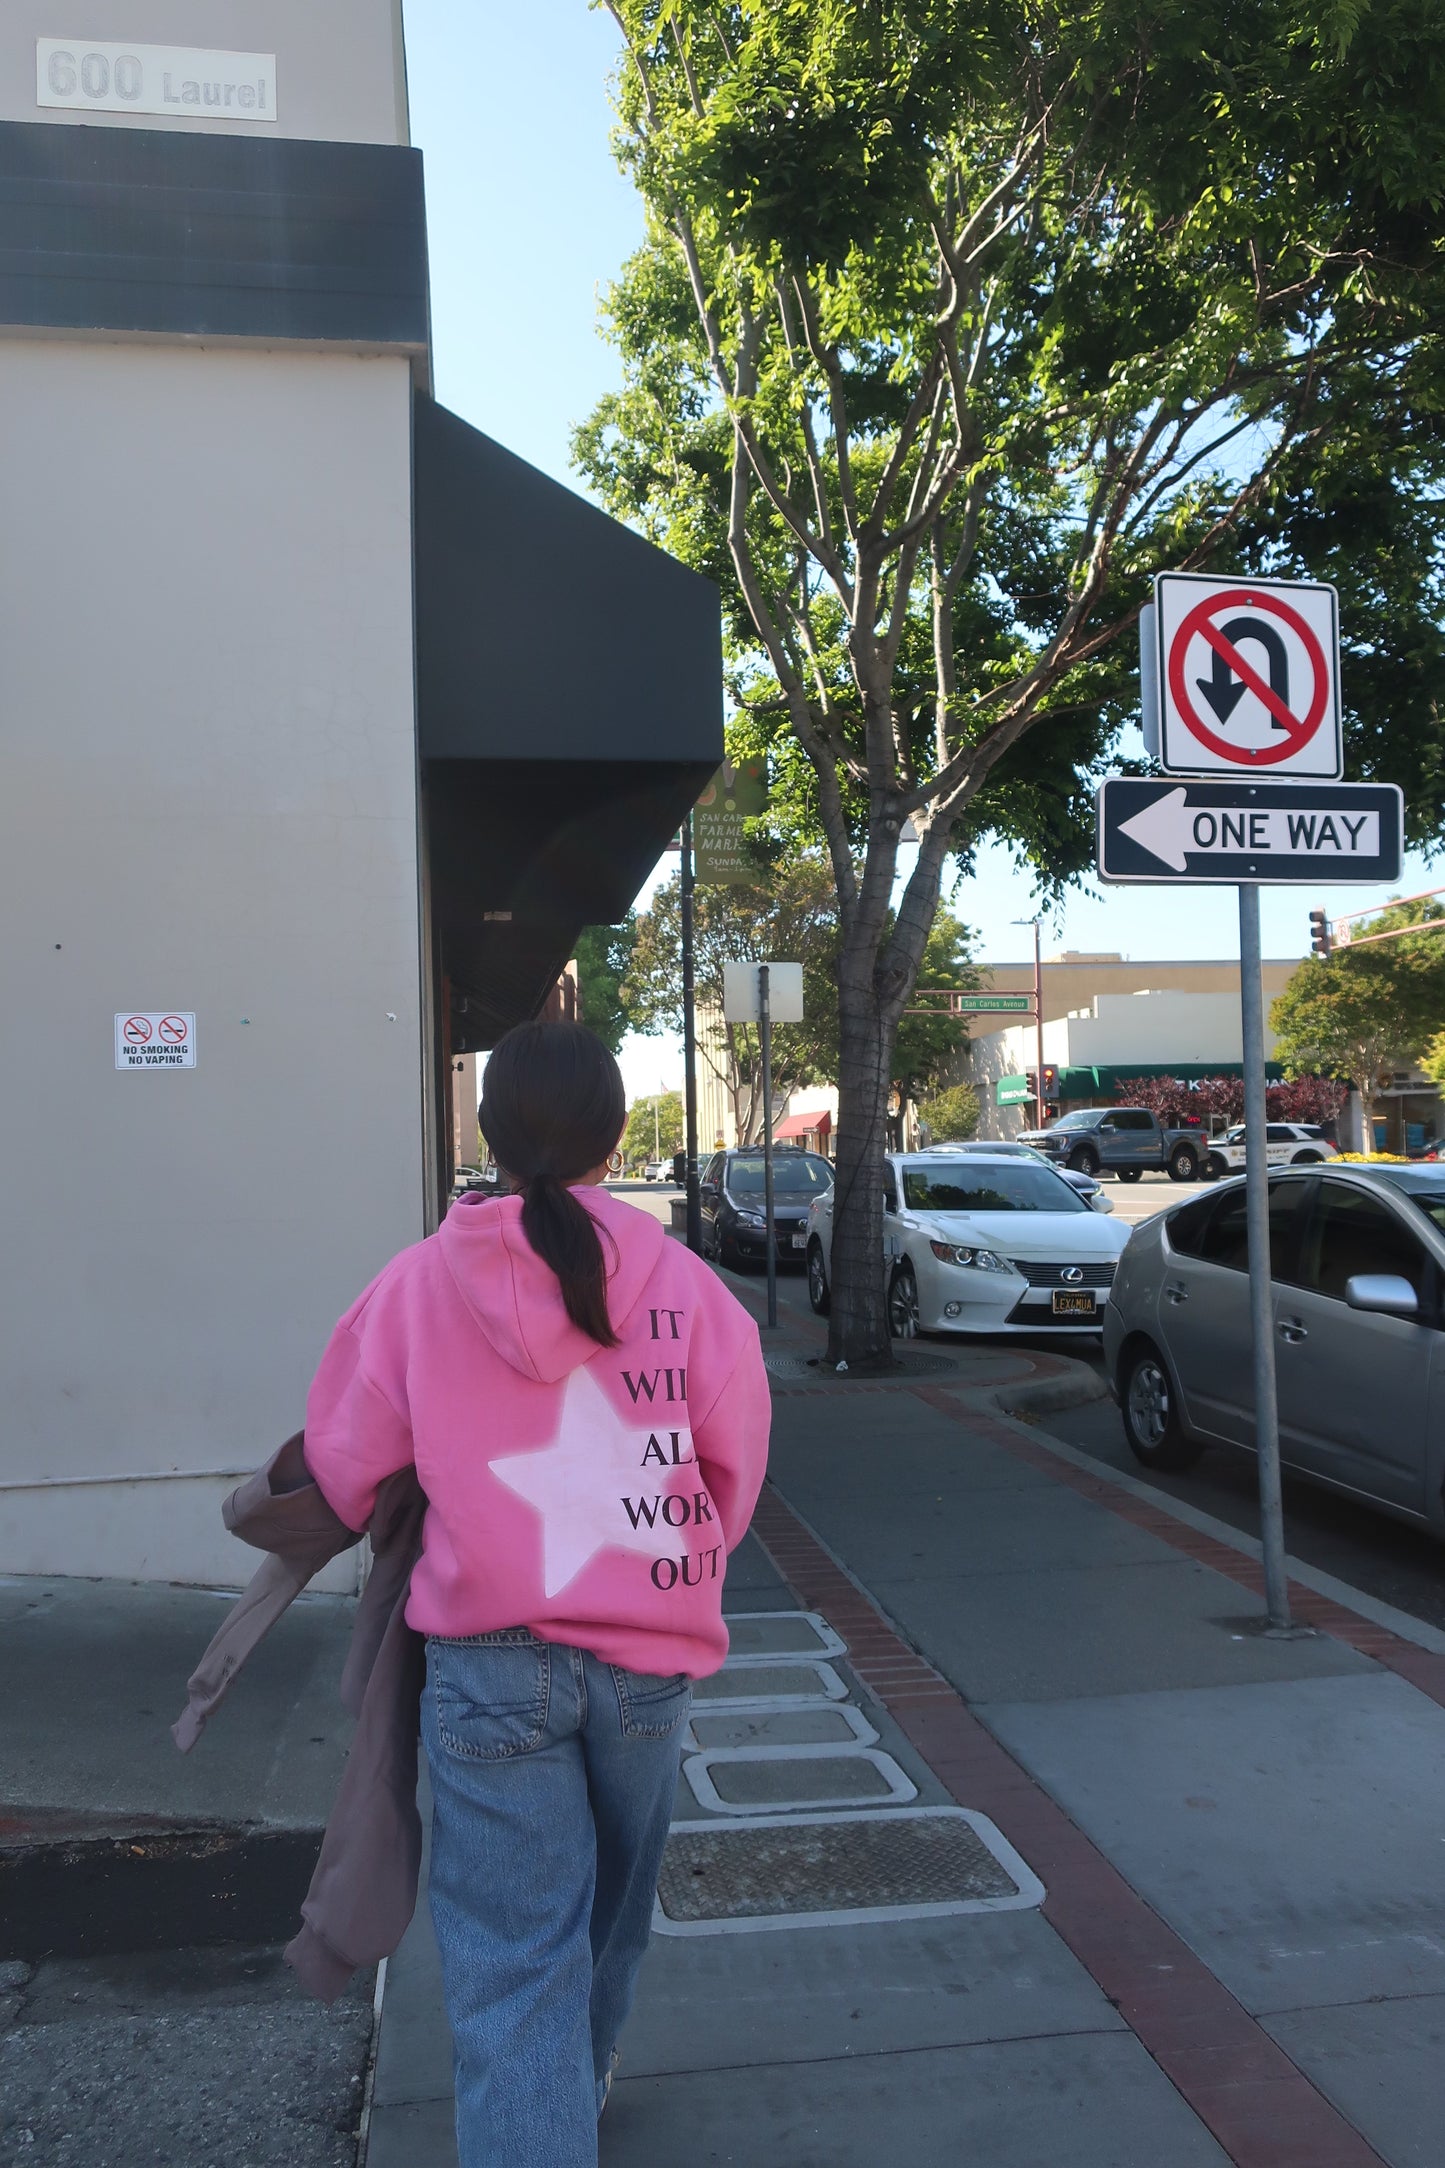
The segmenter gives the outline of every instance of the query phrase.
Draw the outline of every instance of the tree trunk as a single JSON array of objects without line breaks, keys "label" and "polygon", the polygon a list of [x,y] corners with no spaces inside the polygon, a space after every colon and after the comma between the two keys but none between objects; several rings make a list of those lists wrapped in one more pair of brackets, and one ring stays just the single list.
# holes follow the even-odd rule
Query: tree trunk
[{"label": "tree trunk", "polygon": [[883,1250],[882,1139],[889,1088],[891,1036],[873,993],[844,972],[840,986],[839,1116],[830,1268],[831,1302],[828,1363],[848,1362],[850,1369],[891,1362],[891,1348],[887,1320],[887,1284]]}]

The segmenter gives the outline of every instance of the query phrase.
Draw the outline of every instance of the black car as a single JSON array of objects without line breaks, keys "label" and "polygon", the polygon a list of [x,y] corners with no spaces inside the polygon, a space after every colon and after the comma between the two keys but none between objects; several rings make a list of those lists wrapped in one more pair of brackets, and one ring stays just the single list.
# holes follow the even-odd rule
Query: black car
[{"label": "black car", "polygon": [[[701,1179],[701,1210],[704,1254],[726,1265],[766,1262],[766,1221],[764,1211],[764,1157],[758,1146],[714,1154]],[[825,1157],[801,1150],[782,1147],[774,1151],[774,1228],[779,1260],[804,1264],[809,1207],[833,1185],[833,1169]]]}]

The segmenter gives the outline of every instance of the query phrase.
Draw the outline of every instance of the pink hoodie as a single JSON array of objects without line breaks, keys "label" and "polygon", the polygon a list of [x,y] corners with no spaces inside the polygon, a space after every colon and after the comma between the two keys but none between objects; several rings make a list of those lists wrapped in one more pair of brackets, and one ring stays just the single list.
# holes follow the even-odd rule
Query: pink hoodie
[{"label": "pink hoodie", "polygon": [[729,1643],[720,1608],[726,1557],[746,1531],[765,1471],[771,1403],[755,1324],[713,1273],[648,1215],[598,1188],[574,1191],[599,1224],[608,1270],[608,1308],[620,1346],[602,1350],[566,1317],[558,1281],[522,1235],[520,1198],[461,1197],[435,1235],[396,1257],[338,1323],[308,1397],[304,1458],[329,1505],[350,1528],[366,1527],[382,1480],[413,1461],[429,1504],[406,1616],[417,1631],[455,1637],[520,1626],[642,1673],[706,1676],[721,1666]]}]

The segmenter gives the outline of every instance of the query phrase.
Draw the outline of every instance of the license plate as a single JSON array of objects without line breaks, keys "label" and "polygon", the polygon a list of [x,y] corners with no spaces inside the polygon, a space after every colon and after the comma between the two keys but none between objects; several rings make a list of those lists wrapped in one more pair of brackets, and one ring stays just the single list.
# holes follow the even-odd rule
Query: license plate
[{"label": "license plate", "polygon": [[1086,1315],[1092,1317],[1096,1311],[1096,1299],[1093,1291],[1055,1291],[1052,1295],[1052,1314],[1057,1315]]},{"label": "license plate", "polygon": [[791,1247],[796,1250],[805,1249],[808,1237],[805,1233],[795,1233],[791,1238]]}]

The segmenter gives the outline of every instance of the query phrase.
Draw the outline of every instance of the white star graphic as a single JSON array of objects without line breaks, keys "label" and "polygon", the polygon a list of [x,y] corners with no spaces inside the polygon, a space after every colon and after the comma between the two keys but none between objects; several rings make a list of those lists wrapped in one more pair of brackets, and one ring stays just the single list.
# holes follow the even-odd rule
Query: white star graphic
[{"label": "white star graphic", "polygon": [[[680,1488],[693,1496],[706,1490],[694,1462],[690,1430],[679,1428],[677,1450],[687,1465],[673,1466],[672,1426],[666,1409],[639,1424],[622,1420],[588,1368],[581,1367],[567,1381],[554,1444],[490,1462],[497,1479],[536,1509],[543,1521],[543,1583],[548,1600],[565,1588],[600,1550],[617,1547],[652,1558],[673,1553],[684,1531],[672,1529],[661,1516],[661,1500]],[[655,1454],[644,1462],[649,1436],[657,1437],[666,1465]],[[653,1526],[640,1509],[643,1501],[656,1508]],[[623,1499],[630,1499],[637,1526]]]}]

